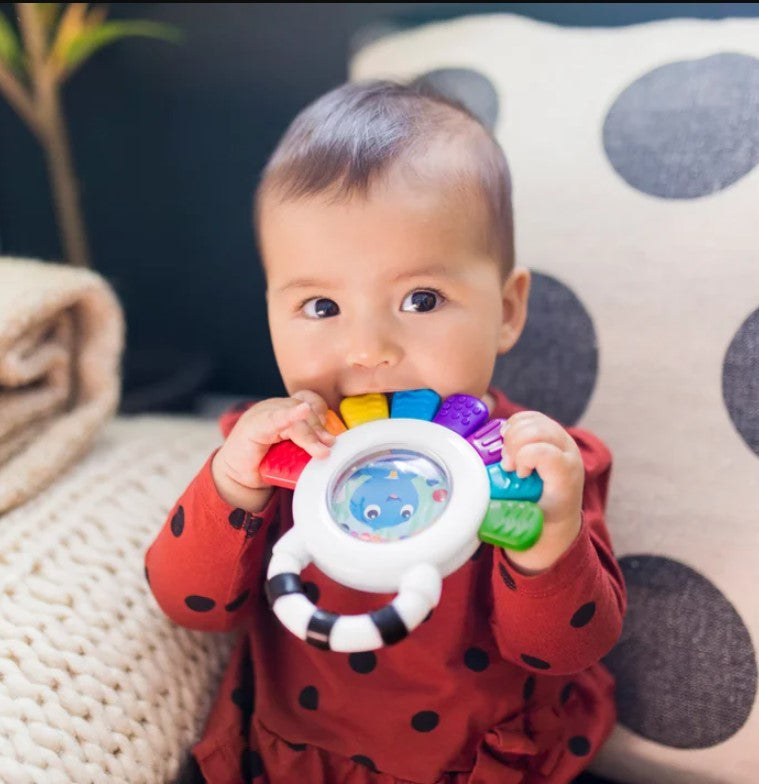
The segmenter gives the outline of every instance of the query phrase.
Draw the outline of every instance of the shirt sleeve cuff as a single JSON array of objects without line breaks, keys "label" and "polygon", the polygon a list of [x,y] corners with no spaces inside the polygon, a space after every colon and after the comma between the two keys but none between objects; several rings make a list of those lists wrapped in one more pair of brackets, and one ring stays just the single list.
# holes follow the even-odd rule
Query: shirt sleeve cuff
[{"label": "shirt sleeve cuff", "polygon": [[[231,519],[237,508],[224,500],[220,495],[214,481],[211,466],[218,448],[210,456],[198,474],[196,482],[197,498],[200,502],[208,519],[217,519],[220,515],[225,519]],[[259,511],[250,513],[251,517],[261,518],[263,524],[267,524],[274,515],[278,507],[279,499],[279,489],[275,487],[264,508]],[[240,510],[239,514],[244,515],[246,511]]]},{"label": "shirt sleeve cuff", "polygon": [[582,514],[581,526],[578,535],[570,546],[549,569],[536,575],[526,575],[519,572],[517,566],[510,563],[511,567],[510,572],[518,591],[519,595],[537,598],[550,596],[562,592],[570,585],[575,582],[596,556],[596,552],[590,537],[584,514]]}]

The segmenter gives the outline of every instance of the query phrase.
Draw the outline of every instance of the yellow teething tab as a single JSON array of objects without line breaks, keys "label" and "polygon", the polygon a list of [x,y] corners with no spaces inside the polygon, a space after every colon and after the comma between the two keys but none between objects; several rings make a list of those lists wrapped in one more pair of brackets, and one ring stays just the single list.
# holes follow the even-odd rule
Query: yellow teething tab
[{"label": "yellow teething tab", "polygon": [[339,407],[341,416],[348,428],[353,428],[366,422],[389,418],[389,410],[387,396],[381,393],[370,393],[368,394],[344,398],[341,402]]}]

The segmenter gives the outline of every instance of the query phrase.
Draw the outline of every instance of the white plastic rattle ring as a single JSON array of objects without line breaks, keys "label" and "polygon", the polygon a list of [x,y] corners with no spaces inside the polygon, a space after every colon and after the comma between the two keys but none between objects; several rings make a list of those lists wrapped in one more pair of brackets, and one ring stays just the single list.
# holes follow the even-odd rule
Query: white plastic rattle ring
[{"label": "white plastic rattle ring", "polygon": [[[439,601],[443,578],[465,564],[483,540],[520,550],[532,545],[539,535],[543,516],[535,503],[543,487],[536,473],[523,480],[500,469],[501,420],[490,420],[485,405],[477,398],[458,394],[443,401],[431,389],[394,393],[391,419],[386,396],[373,394],[343,400],[339,409],[349,429],[339,434],[328,458],[317,461],[289,441],[273,446],[261,466],[261,474],[274,484],[293,488],[293,526],[274,546],[267,574],[266,594],[275,614],[291,633],[319,648],[344,652],[368,651],[400,641],[418,626]],[[398,592],[394,599],[379,610],[357,615],[339,615],[317,607],[307,598],[299,573],[312,562],[326,575],[350,588],[377,593]]]}]

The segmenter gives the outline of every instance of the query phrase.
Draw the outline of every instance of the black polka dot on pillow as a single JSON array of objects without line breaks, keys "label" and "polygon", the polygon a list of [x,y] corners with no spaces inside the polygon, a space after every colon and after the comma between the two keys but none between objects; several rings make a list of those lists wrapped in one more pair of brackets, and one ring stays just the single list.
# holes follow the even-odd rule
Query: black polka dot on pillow
[{"label": "black polka dot on pillow", "polygon": [[665,198],[679,199],[700,197],[723,189],[745,175],[759,163],[759,59],[736,53],[720,53],[703,58],[666,64],[646,73],[631,84],[619,95],[607,114],[603,129],[603,143],[610,163],[628,184],[645,193]]},{"label": "black polka dot on pillow", "polygon": [[467,68],[443,68],[428,72],[416,78],[411,84],[430,87],[436,91],[461,103],[485,125],[488,129],[493,130],[497,121],[499,110],[498,95],[490,79],[478,71]]},{"label": "black polka dot on pillow", "polygon": [[492,382],[519,404],[541,411],[567,425],[575,424],[587,406],[594,388],[598,371],[598,349],[593,323],[587,311],[575,294],[565,285],[550,276],[533,271],[527,322],[522,335],[512,350],[497,359]]},{"label": "black polka dot on pillow", "polygon": [[620,723],[641,736],[666,746],[684,749],[706,748],[721,743],[736,733],[748,718],[756,697],[757,683],[756,656],[748,630],[733,606],[709,580],[684,564],[660,556],[638,555],[620,559],[628,591],[628,608],[621,639],[605,660],[617,680],[617,703]]},{"label": "black polka dot on pillow", "polygon": [[744,322],[732,340],[726,354],[723,365],[722,387],[724,400],[732,422],[750,449],[759,457],[759,308]]}]

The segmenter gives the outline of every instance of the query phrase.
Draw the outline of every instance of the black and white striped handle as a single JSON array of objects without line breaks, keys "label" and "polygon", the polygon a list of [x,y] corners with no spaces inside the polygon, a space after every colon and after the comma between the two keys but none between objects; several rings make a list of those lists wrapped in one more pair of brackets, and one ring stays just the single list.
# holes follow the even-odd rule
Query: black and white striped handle
[{"label": "black and white striped handle", "polygon": [[312,559],[304,552],[296,529],[291,529],[275,546],[267,573],[266,594],[273,611],[287,629],[301,639],[321,649],[342,652],[356,652],[372,650],[399,642],[421,623],[439,602],[442,585],[440,572],[429,564],[423,563],[412,566],[401,578],[396,597],[388,604],[378,610],[356,615],[342,615],[319,609],[307,597],[299,575]]}]

